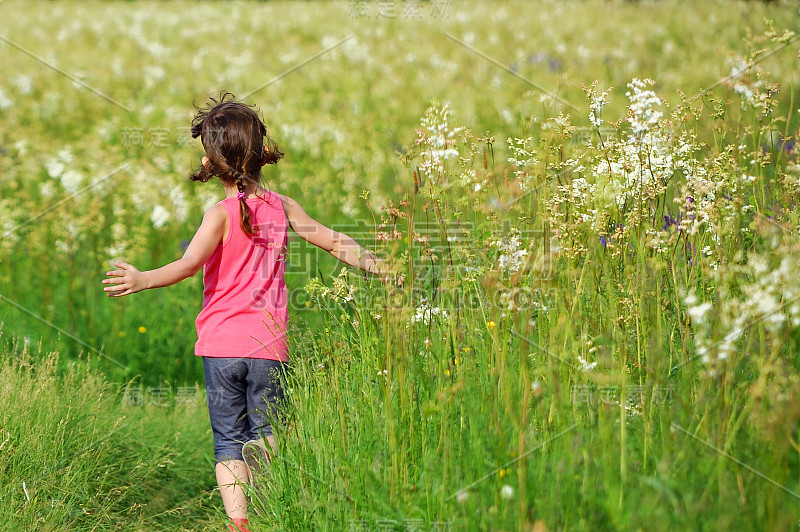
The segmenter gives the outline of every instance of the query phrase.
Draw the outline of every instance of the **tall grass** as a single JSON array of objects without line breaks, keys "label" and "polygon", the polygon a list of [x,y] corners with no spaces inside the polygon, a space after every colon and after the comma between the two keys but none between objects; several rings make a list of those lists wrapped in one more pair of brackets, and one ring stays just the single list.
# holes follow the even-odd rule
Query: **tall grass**
[{"label": "tall grass", "polygon": [[0,386],[3,406],[0,413],[0,491],[4,502],[0,515],[0,530],[87,530],[219,530],[223,528],[223,514],[213,474],[212,436],[201,393],[195,401],[158,407],[148,396],[139,403],[126,403],[119,384],[111,383],[87,360],[73,362],[66,373],[57,371],[58,354],[44,353],[29,345],[17,344],[0,352]]},{"label": "tall grass", "polygon": [[[777,125],[789,122],[795,139],[798,119],[772,115],[777,96],[756,90],[754,98],[685,100],[670,110],[645,81],[630,83],[628,121],[605,117],[614,130],[580,145],[570,142],[574,129],[566,115],[544,122],[536,138],[520,139],[510,163],[491,160],[493,138],[453,126],[450,108],[433,102],[402,158],[408,167],[406,196],[381,219],[383,249],[403,265],[408,280],[402,289],[340,275],[330,287],[316,280],[306,286],[327,316],[321,331],[300,337],[291,393],[293,420],[281,433],[281,451],[264,490],[263,529],[343,530],[349,526],[471,530],[792,529],[800,518],[800,437],[797,270],[790,265],[800,244],[794,206],[800,189],[796,151],[769,142]],[[697,124],[713,119],[706,109],[740,114],[738,121],[719,120],[719,142],[710,145],[697,140]],[[600,118],[598,92],[586,88]],[[756,75],[747,86],[770,87]]]}]

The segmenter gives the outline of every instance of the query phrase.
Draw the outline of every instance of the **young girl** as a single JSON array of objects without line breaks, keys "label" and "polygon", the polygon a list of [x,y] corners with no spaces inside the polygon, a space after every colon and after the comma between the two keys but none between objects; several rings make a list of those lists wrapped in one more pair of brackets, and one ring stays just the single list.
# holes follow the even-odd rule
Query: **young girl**
[{"label": "young girl", "polygon": [[289,359],[285,335],[288,312],[284,271],[288,226],[306,241],[327,251],[341,261],[379,275],[383,281],[389,278],[387,264],[368,252],[347,235],[334,231],[311,218],[293,199],[264,188],[261,184],[261,166],[276,163],[284,155],[268,136],[264,124],[250,106],[235,101],[232,94],[226,92],[199,110],[192,122],[192,137],[200,137],[205,151],[200,168],[189,180],[205,182],[216,176],[221,181],[226,197],[208,210],[182,258],[155,270],[141,272],[126,262],[114,262],[117,270],[106,272],[104,292],[113,297],[122,297],[142,290],[169,286],[195,274],[203,267],[204,288],[202,309],[196,319],[197,337],[195,354],[202,357],[210,420],[214,436],[215,472],[226,513],[232,520],[230,530],[247,531],[247,501],[242,487],[252,476],[243,458],[243,447],[246,442],[256,442],[266,451],[262,438],[266,439],[272,451],[277,450],[272,429],[265,415],[267,410],[276,412],[283,395],[280,380]]}]

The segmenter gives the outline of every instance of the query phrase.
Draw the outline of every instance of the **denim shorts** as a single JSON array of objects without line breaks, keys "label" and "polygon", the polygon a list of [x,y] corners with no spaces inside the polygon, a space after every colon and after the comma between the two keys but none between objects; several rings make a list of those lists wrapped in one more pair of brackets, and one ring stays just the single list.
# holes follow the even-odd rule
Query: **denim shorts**
[{"label": "denim shorts", "polygon": [[242,447],[245,442],[272,434],[272,427],[267,416],[286,422],[281,406],[284,399],[283,383],[289,364],[280,361],[267,359],[241,358],[202,357],[210,421],[214,437],[214,454],[216,462],[227,460],[242,460]]}]

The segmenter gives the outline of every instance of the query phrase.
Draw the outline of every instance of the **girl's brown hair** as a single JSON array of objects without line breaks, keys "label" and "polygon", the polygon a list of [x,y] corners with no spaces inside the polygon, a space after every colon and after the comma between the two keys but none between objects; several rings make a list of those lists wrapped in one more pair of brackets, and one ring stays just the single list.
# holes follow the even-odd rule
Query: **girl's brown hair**
[{"label": "girl's brown hair", "polygon": [[[190,176],[189,180],[205,182],[216,176],[229,185],[236,185],[240,193],[244,191],[247,182],[254,182],[260,185],[261,177],[262,157],[265,156],[268,164],[274,164],[285,155],[267,134],[266,127],[252,106],[236,101],[232,93],[223,90],[218,100],[212,97],[203,109],[195,105],[198,111],[192,121],[191,132],[193,138],[200,137],[208,159],[209,167],[201,164],[200,168]],[[249,208],[243,198],[239,199],[241,227],[245,234],[252,236],[258,232],[251,226]],[[264,156],[265,136],[267,151]]]}]

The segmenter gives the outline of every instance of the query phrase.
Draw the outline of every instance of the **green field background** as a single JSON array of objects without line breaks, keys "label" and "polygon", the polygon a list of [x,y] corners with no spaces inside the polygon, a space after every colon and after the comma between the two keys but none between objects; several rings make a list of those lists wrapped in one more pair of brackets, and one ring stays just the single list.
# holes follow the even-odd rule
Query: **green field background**
[{"label": "green field background", "polygon": [[[105,297],[101,283],[112,259],[150,270],[180,257],[207,209],[224,196],[218,182],[190,183],[204,151],[187,133],[195,108],[225,90],[256,106],[286,158],[264,169],[264,185],[296,200],[311,216],[397,264],[407,277],[403,287],[388,287],[291,235],[286,279],[289,290],[291,378],[287,382],[288,422],[274,420],[280,453],[253,496],[253,530],[796,530],[800,524],[800,279],[796,265],[800,244],[800,164],[795,143],[800,122],[800,18],[796,2],[672,1],[233,2],[201,1],[148,2],[3,0],[0,4],[0,481],[0,530],[224,530],[223,512],[213,478],[212,449],[194,321],[202,302],[202,277],[120,299]],[[635,132],[637,119],[649,119],[645,134]]]}]

